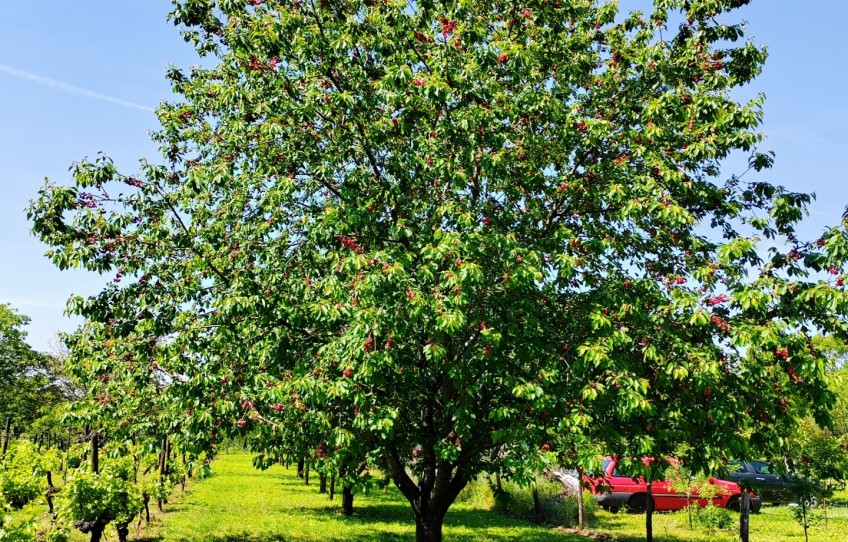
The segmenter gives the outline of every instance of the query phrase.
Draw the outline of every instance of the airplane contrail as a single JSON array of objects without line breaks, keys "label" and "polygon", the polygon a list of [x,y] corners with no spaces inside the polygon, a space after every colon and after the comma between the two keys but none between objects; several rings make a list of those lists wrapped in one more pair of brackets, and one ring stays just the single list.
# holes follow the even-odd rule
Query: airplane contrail
[{"label": "airplane contrail", "polygon": [[66,84],[37,74],[0,64],[0,73],[5,73],[12,76],[32,81],[47,86],[53,87],[65,92],[79,95],[108,102],[126,107],[132,108],[149,112],[154,112],[153,108],[99,93]]}]

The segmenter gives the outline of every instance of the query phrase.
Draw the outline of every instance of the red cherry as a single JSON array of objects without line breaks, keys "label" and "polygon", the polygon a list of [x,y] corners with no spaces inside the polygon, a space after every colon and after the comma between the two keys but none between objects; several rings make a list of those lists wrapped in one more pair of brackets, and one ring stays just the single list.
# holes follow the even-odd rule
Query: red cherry
[{"label": "red cherry", "polygon": [[239,428],[243,428],[247,426],[248,421],[244,419],[240,419],[237,421],[237,425]]}]

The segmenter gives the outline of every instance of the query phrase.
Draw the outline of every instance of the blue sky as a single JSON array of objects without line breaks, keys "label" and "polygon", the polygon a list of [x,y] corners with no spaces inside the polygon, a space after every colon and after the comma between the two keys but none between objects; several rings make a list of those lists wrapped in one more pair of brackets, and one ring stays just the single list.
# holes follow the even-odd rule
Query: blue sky
[{"label": "blue sky", "polygon": [[[45,351],[58,330],[69,331],[78,323],[62,315],[66,299],[72,294],[93,295],[109,278],[78,271],[58,271],[43,255],[45,249],[31,234],[23,211],[46,177],[59,182],[67,181],[70,163],[104,150],[124,172],[135,171],[138,157],[159,158],[147,134],[158,126],[151,109],[171,94],[163,74],[169,63],[187,67],[198,60],[166,18],[170,0],[57,0],[42,2],[5,2],[0,20],[0,262],[0,303],[8,303],[31,318],[28,341],[36,348]],[[764,178],[798,191],[816,192],[818,198],[802,231],[808,238],[818,235],[827,224],[837,224],[848,201],[848,185],[844,171],[848,157],[848,106],[843,99],[848,82],[848,48],[845,41],[848,2],[841,0],[755,0],[740,12],[757,42],[768,44],[770,55],[765,72],[745,93],[765,92],[767,98],[764,130],[770,135],[765,148],[777,151],[776,166]],[[622,0],[623,7],[641,4],[642,0]]]}]

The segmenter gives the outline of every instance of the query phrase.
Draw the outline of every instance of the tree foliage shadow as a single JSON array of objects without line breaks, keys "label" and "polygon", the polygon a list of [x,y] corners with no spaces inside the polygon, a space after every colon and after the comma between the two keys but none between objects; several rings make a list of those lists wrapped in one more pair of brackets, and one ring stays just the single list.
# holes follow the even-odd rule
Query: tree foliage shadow
[{"label": "tree foliage shadow", "polygon": [[[508,517],[492,511],[453,509],[448,512],[445,521],[445,538],[454,541],[472,540],[476,542],[482,539],[479,531],[486,531],[485,539],[495,542],[504,542],[517,540],[515,531],[521,531],[533,541],[544,542],[582,542],[590,539],[585,537],[554,529],[546,529],[523,520]],[[380,542],[409,541],[414,539],[413,529],[414,519],[410,507],[402,503],[383,503],[364,506],[356,508],[353,516],[344,520],[365,525],[369,533],[352,537],[336,538],[329,536],[324,540],[352,540],[359,541],[374,540]],[[378,525],[393,525],[410,526],[409,535],[399,535],[395,533],[381,532]],[[323,509],[304,509],[302,513],[320,516],[332,515],[336,517],[339,513],[337,508],[328,507]],[[472,536],[462,534],[462,530],[478,531]]]},{"label": "tree foliage shadow", "polygon": [[[197,539],[182,538],[172,542],[302,542],[318,540],[326,542],[414,542],[414,525],[411,509],[402,503],[390,504],[380,504],[357,507],[353,516],[343,519],[352,524],[362,525],[361,533],[339,532],[306,533],[302,536],[271,532],[259,534],[245,532],[214,536],[202,536]],[[460,509],[449,511],[445,523],[445,538],[454,542],[477,542],[484,540],[495,542],[512,542],[516,540],[531,540],[535,542],[587,542],[593,539],[553,528],[549,529],[493,512]],[[310,515],[320,519],[338,519],[340,512],[338,507],[306,508],[298,510],[298,514]],[[135,542],[162,542],[162,538],[138,538]],[[385,530],[397,531],[397,525],[408,526],[407,532],[402,534]]]},{"label": "tree foliage shadow", "polygon": [[[738,536],[738,531],[728,530],[722,530],[711,533],[707,533],[696,526],[689,536],[670,532],[664,528],[664,521],[668,521],[675,512],[654,512],[653,530],[655,538],[664,542],[689,542],[708,539],[705,537],[716,538],[720,535],[724,539],[734,536],[735,532]],[[639,518],[643,527],[645,519],[644,514],[637,514],[618,513],[607,515],[598,522],[598,527],[613,532],[616,542],[644,542],[645,538],[644,530],[641,534],[627,534],[628,529],[632,526],[634,517]]]}]

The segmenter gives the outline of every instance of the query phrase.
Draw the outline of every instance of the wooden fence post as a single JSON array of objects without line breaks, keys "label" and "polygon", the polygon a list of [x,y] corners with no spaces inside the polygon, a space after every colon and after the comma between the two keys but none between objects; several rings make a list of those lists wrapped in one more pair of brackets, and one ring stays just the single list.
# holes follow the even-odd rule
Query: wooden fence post
[{"label": "wooden fence post", "polygon": [[11,425],[11,417],[7,417],[5,425],[5,431],[3,436],[2,451],[2,457],[0,457],[0,460],[5,460],[5,456],[7,451],[10,437]]},{"label": "wooden fence post", "polygon": [[585,505],[583,499],[583,469],[578,467],[577,472],[578,483],[576,499],[577,499],[578,513],[578,530],[582,531],[586,528],[585,513]]},{"label": "wooden fence post", "polygon": [[652,522],[653,508],[652,483],[647,483],[646,516],[646,542],[653,542],[653,527]]},{"label": "wooden fence post", "polygon": [[[167,436],[163,438],[162,447],[160,454],[159,474],[160,480],[160,485],[164,486],[166,477],[168,471],[169,441]],[[163,500],[160,499],[156,502],[161,513],[163,510]]]},{"label": "wooden fence post", "polygon": [[747,491],[743,491],[741,498],[740,509],[740,542],[749,542],[749,528],[750,496]]},{"label": "wooden fence post", "polygon": [[99,435],[95,430],[91,434],[91,472],[98,475],[99,469]]}]

